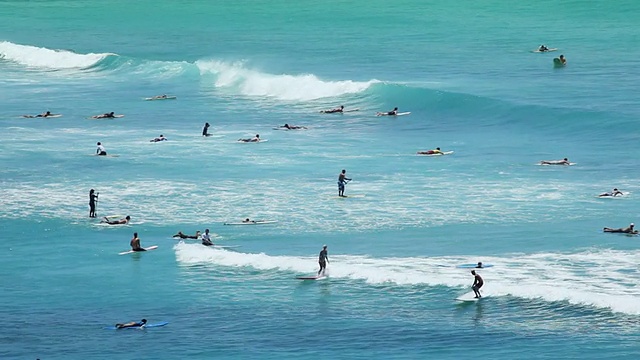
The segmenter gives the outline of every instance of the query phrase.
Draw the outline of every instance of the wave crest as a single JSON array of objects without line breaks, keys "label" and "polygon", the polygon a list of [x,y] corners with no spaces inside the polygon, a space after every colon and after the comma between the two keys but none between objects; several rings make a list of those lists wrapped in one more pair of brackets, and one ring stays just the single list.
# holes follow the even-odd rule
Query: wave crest
[{"label": "wave crest", "polygon": [[105,58],[112,56],[117,56],[117,54],[109,53],[98,53],[80,54],[66,50],[57,50],[40,47],[16,44],[4,41],[0,43],[0,59],[2,59],[30,67],[50,69],[56,70],[81,68],[86,68],[94,66]]}]

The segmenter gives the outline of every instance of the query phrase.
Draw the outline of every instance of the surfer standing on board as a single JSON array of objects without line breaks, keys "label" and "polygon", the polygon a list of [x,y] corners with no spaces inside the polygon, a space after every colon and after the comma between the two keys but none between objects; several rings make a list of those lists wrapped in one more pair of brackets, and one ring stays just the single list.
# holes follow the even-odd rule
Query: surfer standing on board
[{"label": "surfer standing on board", "polygon": [[96,208],[96,204],[98,200],[98,195],[100,194],[94,191],[96,190],[92,189],[91,188],[89,195],[89,200],[90,212],[89,216],[92,218],[96,218],[96,212],[95,214]]},{"label": "surfer standing on board", "polygon": [[339,193],[338,197],[345,197],[344,192],[345,188],[345,184],[349,181],[353,180],[349,178],[346,178],[346,171],[344,168],[339,175],[338,182]]},{"label": "surfer standing on board", "polygon": [[133,235],[133,237],[130,242],[130,245],[132,249],[132,251],[138,252],[142,251],[146,251],[145,249],[141,247],[140,243],[140,239],[138,238],[138,234],[136,231]]},{"label": "surfer standing on board", "polygon": [[471,273],[474,277],[474,282],[472,286],[472,289],[476,295],[475,298],[480,298],[481,296],[479,289],[483,286],[483,281],[482,277],[478,274],[477,275],[475,270],[471,270]]},{"label": "surfer standing on board", "polygon": [[202,131],[202,136],[206,136],[205,137],[211,136],[212,135],[208,133],[208,129],[210,126],[211,125],[207,122],[206,122]]},{"label": "surfer standing on board", "polygon": [[321,251],[319,255],[319,264],[320,268],[318,272],[318,276],[322,275],[323,276],[324,276],[326,268],[326,263],[330,262],[328,261],[327,245],[323,245],[323,249]]}]

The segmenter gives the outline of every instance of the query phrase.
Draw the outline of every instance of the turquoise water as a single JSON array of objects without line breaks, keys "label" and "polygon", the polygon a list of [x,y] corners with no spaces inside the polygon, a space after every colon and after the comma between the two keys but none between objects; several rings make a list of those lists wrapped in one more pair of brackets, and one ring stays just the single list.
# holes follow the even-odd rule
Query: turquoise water
[{"label": "turquoise water", "polygon": [[[637,359],[640,352],[639,238],[601,233],[603,227],[624,227],[638,219],[640,136],[637,69],[640,3],[593,1],[510,3],[501,1],[461,2],[375,1],[296,3],[287,1],[233,2],[83,1],[0,1],[0,224],[2,228],[0,317],[9,325],[0,330],[0,359],[203,359],[216,358],[457,359],[468,356],[502,359]],[[481,271],[488,299],[465,305],[454,299],[470,290],[471,274],[455,265],[479,261],[496,265]],[[201,247],[197,241],[178,242],[170,237],[178,231],[191,234],[206,227],[218,235],[217,244],[241,246],[234,251]],[[98,215],[132,215],[130,226],[108,226],[88,217],[88,190],[99,191]],[[321,245],[328,244],[330,278],[320,282],[300,282],[294,276],[314,274]],[[141,331],[110,331],[103,327],[144,318],[170,325]],[[153,252],[123,256],[133,232],[138,232],[143,246],[159,245]],[[338,199],[336,179],[343,168],[352,179],[345,194],[364,196]],[[279,221],[261,226],[223,226],[246,217]],[[451,156],[417,157],[416,151],[437,148],[454,151]],[[568,157],[576,166],[537,166],[538,161]],[[343,105],[361,110],[344,114],[321,114],[317,111]],[[616,186],[626,194],[623,198],[601,199],[595,196]],[[396,106],[412,114],[395,118],[374,116]],[[88,120],[90,116],[112,111],[126,116],[120,120]],[[64,116],[51,119],[22,119],[48,110]],[[99,140],[114,157],[92,157]],[[286,123],[309,127],[299,132],[272,129]],[[269,142],[246,144],[235,141],[258,134]],[[546,54],[530,53],[542,43],[561,51]],[[554,70],[552,59],[564,53],[568,66]],[[142,101],[163,93],[176,95],[178,100]],[[209,121],[211,137],[200,137],[204,123]],[[170,141],[150,143],[160,133]]]}]

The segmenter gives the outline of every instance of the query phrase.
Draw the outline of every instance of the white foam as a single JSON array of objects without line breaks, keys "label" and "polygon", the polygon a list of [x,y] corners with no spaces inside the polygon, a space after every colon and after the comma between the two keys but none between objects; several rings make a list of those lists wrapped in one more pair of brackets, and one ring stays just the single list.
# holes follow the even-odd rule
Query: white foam
[{"label": "white foam", "polygon": [[117,55],[110,53],[98,53],[80,54],[65,50],[54,50],[46,48],[16,44],[4,41],[0,43],[0,58],[11,61],[30,67],[53,69],[62,69],[85,68],[92,66],[106,57],[112,55]]},{"label": "white foam", "polygon": [[[362,256],[331,255],[328,270],[330,277],[363,281],[370,284],[392,283],[399,285],[421,285],[469,288],[473,280],[470,269],[455,268],[459,264],[481,261],[494,264],[494,267],[477,271],[485,278],[485,291],[495,297],[507,295],[524,299],[535,299],[549,302],[562,301],[630,314],[640,314],[640,272],[636,271],[640,251],[599,251],[570,254],[551,253],[501,257],[454,257],[450,256],[423,258],[418,257],[396,258],[374,258]],[[204,252],[200,245],[180,243],[174,247],[177,261],[183,265],[206,264],[234,267],[251,267],[262,271],[275,270],[300,274],[311,274],[317,271],[316,256],[271,256],[264,254],[250,254],[213,249]]]},{"label": "white foam", "polygon": [[272,97],[282,100],[310,100],[358,93],[368,89],[371,85],[380,82],[377,80],[373,80],[362,82],[348,80],[340,81],[324,81],[312,74],[290,75],[286,74],[278,75],[265,73],[245,67],[243,63],[229,63],[217,61],[201,61],[195,63],[203,74],[210,73],[216,75],[215,86],[219,88],[228,88],[237,89],[242,95]]}]

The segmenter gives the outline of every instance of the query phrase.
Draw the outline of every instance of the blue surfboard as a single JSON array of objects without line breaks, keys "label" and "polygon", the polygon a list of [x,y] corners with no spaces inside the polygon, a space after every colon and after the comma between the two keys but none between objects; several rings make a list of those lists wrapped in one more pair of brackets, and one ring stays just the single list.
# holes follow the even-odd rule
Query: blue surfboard
[{"label": "blue surfboard", "polygon": [[148,324],[143,327],[128,327],[119,329],[114,326],[106,327],[104,327],[104,329],[115,330],[134,329],[141,329],[157,327],[161,327],[166,325],[170,322],[159,322],[161,323]]}]

